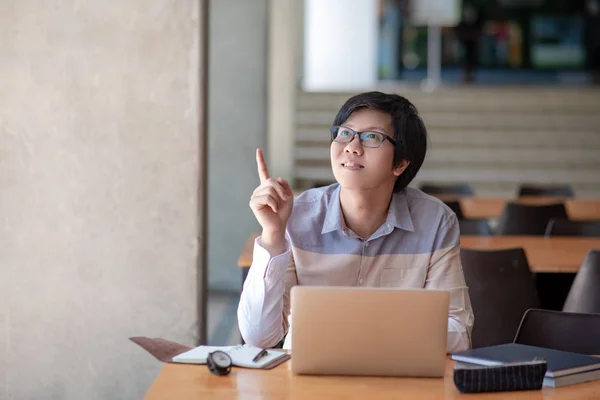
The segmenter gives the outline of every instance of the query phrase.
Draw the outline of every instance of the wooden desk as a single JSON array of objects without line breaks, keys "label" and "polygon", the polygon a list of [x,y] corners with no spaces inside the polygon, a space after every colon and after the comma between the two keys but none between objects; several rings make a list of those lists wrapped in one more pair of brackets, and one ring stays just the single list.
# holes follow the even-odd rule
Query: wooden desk
[{"label": "wooden desk", "polygon": [[461,248],[487,250],[520,247],[524,248],[531,270],[538,273],[577,273],[587,253],[592,249],[600,249],[600,238],[561,237],[557,236],[548,238],[541,236],[479,236],[461,235]]},{"label": "wooden desk", "polygon": [[438,196],[441,200],[446,201],[456,200],[460,202],[461,208],[466,218],[488,219],[497,218],[500,216],[507,202],[511,201],[515,201],[519,203],[535,205],[541,205],[564,202],[569,218],[573,220],[600,220],[600,200],[594,199],[568,199],[541,197],[523,197],[514,200],[501,198],[469,197],[442,196]]},{"label": "wooden desk", "polygon": [[505,392],[490,394],[461,394],[453,384],[453,362],[448,360],[444,379],[312,376],[299,376],[291,374],[291,362],[289,361],[271,370],[257,370],[234,368],[230,376],[221,377],[210,374],[205,365],[188,365],[166,364],[146,394],[145,399],[150,400],[176,399],[181,400],[196,399],[311,399],[425,399],[429,400],[442,399],[530,399],[559,400],[600,399],[600,381],[590,382],[554,389],[545,387],[540,391]]},{"label": "wooden desk", "polygon": [[[600,238],[558,237],[546,238],[542,236],[476,236],[462,235],[461,240],[461,247],[475,249],[499,249],[519,247],[524,247],[532,271],[540,273],[547,272],[554,273],[558,272],[569,273],[576,273],[589,250],[594,249],[600,249]],[[259,234],[254,232],[247,241],[238,259],[238,266],[247,270],[252,262],[254,240]]]}]

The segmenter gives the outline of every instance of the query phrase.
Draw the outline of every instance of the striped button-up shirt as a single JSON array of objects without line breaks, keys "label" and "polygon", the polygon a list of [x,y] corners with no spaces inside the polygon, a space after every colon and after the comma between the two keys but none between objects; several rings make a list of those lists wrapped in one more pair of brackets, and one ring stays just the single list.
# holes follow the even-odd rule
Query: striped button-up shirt
[{"label": "striped button-up shirt", "polygon": [[[470,348],[470,335],[474,318],[460,260],[459,245],[460,236],[456,215],[439,200],[410,187],[393,195],[386,220],[381,227],[367,239],[360,238],[345,225],[340,204],[340,186],[335,184],[327,187],[308,190],[297,197],[287,227],[288,251],[273,258],[261,245],[260,237],[256,239],[251,267],[244,285],[238,310],[239,327],[245,342],[260,347],[270,347],[278,343],[289,330],[284,347],[291,348],[290,288],[296,285],[321,285],[443,289],[450,292],[450,305],[448,327],[448,352],[462,351]],[[411,329],[409,320],[406,328]]]}]

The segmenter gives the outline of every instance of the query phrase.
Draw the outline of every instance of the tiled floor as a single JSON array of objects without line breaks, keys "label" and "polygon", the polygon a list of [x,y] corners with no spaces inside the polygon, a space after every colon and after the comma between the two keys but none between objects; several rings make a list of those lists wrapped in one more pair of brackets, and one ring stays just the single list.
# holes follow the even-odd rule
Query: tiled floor
[{"label": "tiled floor", "polygon": [[238,327],[237,320],[237,308],[239,301],[240,293],[213,291],[209,291],[208,302],[208,344],[217,346],[228,345],[236,345],[241,343],[241,338]]}]

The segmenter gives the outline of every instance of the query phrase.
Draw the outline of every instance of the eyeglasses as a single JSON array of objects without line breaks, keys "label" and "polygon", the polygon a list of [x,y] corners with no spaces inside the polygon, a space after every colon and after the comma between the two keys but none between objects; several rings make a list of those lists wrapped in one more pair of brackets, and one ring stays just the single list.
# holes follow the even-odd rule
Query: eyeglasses
[{"label": "eyeglasses", "polygon": [[358,132],[346,127],[340,126],[331,126],[330,129],[332,140],[339,143],[348,143],[352,141],[356,135],[358,135],[360,144],[365,147],[374,148],[380,147],[385,140],[391,141],[392,145],[396,146],[396,141],[387,135],[379,132],[373,131]]}]

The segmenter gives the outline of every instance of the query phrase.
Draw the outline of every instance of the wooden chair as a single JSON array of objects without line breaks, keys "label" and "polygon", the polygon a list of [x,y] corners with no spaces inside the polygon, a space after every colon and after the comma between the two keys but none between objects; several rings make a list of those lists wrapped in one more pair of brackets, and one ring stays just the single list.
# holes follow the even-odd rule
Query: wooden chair
[{"label": "wooden chair", "polygon": [[555,235],[558,236],[567,236],[590,237],[600,237],[600,221],[573,221],[566,219],[551,219],[548,223],[545,233],[547,237]]},{"label": "wooden chair", "polygon": [[524,314],[513,343],[549,348],[565,351],[594,355],[600,355],[600,314],[591,314],[566,312],[535,309],[529,309]]},{"label": "wooden chair", "polygon": [[488,236],[494,234],[489,224],[487,219],[459,219],[459,223],[460,233],[466,235],[473,235]]},{"label": "wooden chair", "polygon": [[575,196],[573,189],[570,185],[538,185],[524,184],[519,187],[518,194],[519,197],[524,196],[556,197],[563,197],[570,198]]},{"label": "wooden chair", "polygon": [[[591,250],[587,255],[581,267],[576,275],[563,307],[563,311],[583,313],[596,313],[600,314],[600,250]],[[600,335],[596,338],[600,342]]]},{"label": "wooden chair", "polygon": [[476,348],[512,342],[523,315],[526,310],[539,307],[539,299],[533,275],[530,270],[525,254],[522,248],[499,250],[477,250],[461,248],[461,257],[464,274],[466,280],[475,317],[475,322],[472,333],[472,347]]},{"label": "wooden chair", "polygon": [[424,184],[420,186],[420,190],[428,194],[433,195],[445,195],[468,196],[474,196],[474,191],[471,185],[465,183],[463,184]]},{"label": "wooden chair", "polygon": [[551,219],[561,218],[566,219],[568,218],[565,206],[561,203],[544,205],[533,205],[510,202],[506,205],[500,217],[496,233],[500,235],[544,235],[548,224]]}]

